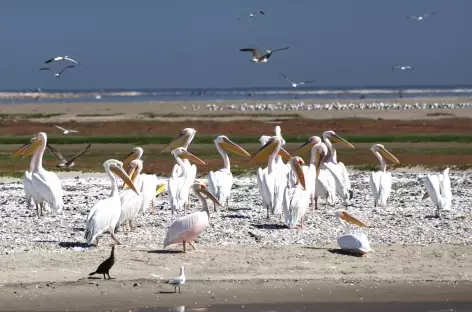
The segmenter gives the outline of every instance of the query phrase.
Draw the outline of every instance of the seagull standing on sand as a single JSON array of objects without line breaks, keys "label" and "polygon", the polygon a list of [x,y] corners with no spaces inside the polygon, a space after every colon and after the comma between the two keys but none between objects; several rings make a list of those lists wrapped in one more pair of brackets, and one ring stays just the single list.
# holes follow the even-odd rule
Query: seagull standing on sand
[{"label": "seagull standing on sand", "polygon": [[82,64],[76,60],[70,57],[66,56],[58,56],[47,60],[48,61],[45,61],[46,64],[49,63],[57,61],[69,61],[75,63],[79,65],[84,65]]},{"label": "seagull standing on sand", "polygon": [[184,267],[183,264],[180,268],[180,275],[176,278],[170,279],[168,282],[168,284],[170,284],[174,286],[174,292],[176,292],[178,286],[179,292],[179,293],[181,292],[180,287],[180,286],[185,284],[186,279],[184,271]]},{"label": "seagull standing on sand", "polygon": [[432,16],[436,14],[436,12],[431,12],[433,13],[428,13],[417,16],[413,16],[405,17],[408,19],[420,21],[426,19],[428,17]]},{"label": "seagull standing on sand", "polygon": [[285,48],[280,48],[273,50],[266,50],[266,53],[263,55],[261,57],[255,48],[243,48],[238,51],[245,52],[251,52],[253,56],[253,58],[251,61],[254,63],[266,63],[269,61],[268,60],[274,52],[281,51],[289,49],[289,47],[283,47]]},{"label": "seagull standing on sand", "polygon": [[55,77],[58,78],[59,78],[64,71],[69,68],[74,68],[75,66],[73,65],[69,65],[71,66],[67,66],[62,69],[58,72],[54,72],[56,71],[52,69],[47,67],[41,68],[39,69],[40,71],[47,70],[53,73],[54,73]]},{"label": "seagull standing on sand", "polygon": [[80,131],[70,129],[66,129],[62,127],[55,125],[53,125],[57,128],[63,131],[64,134],[74,133],[78,133]]},{"label": "seagull standing on sand", "polygon": [[397,65],[392,67],[392,70],[409,71],[415,69],[412,66],[408,65]]},{"label": "seagull standing on sand", "polygon": [[240,20],[245,17],[249,18],[253,18],[257,16],[258,15],[265,15],[265,13],[263,11],[259,10],[258,11],[250,12],[251,13],[246,13],[239,17],[238,20]]},{"label": "seagull standing on sand", "polygon": [[283,77],[291,84],[293,88],[297,88],[295,87],[315,82],[315,80],[305,81],[299,82],[295,82],[291,80],[285,75],[281,73],[278,73]]}]

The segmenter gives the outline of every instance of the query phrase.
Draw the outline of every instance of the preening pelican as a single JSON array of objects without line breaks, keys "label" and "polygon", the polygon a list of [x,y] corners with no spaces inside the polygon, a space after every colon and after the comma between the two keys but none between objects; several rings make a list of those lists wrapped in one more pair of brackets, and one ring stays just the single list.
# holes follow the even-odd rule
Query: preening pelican
[{"label": "preening pelican", "polygon": [[204,194],[211,200],[218,205],[221,205],[211,192],[202,184],[194,183],[191,188],[198,198],[203,208],[201,211],[195,212],[177,219],[171,225],[168,229],[164,243],[164,248],[172,244],[183,243],[183,251],[186,252],[186,243],[188,242],[193,249],[196,250],[196,248],[191,241],[192,240],[203,232],[209,225],[210,214],[207,203],[202,194]]},{"label": "preening pelican", "polygon": [[42,165],[42,160],[47,144],[47,134],[41,131],[37,136],[32,139],[32,143],[23,151],[23,157],[28,156],[34,153],[35,155],[35,161],[31,179],[32,185],[35,191],[32,195],[35,203],[40,203],[42,216],[42,211],[45,207],[45,202],[47,202],[52,213],[56,213],[62,211],[63,203],[63,192],[61,182],[55,173],[45,170]]},{"label": "preening pelican", "polygon": [[347,171],[345,165],[341,162],[337,162],[337,154],[336,150],[332,144],[330,140],[336,143],[339,143],[354,149],[355,147],[350,143],[338,135],[332,130],[328,130],[323,133],[323,140],[326,145],[328,149],[328,155],[326,159],[325,166],[333,175],[335,179],[336,185],[336,193],[340,196],[344,203],[353,198],[353,193],[351,185]]},{"label": "preening pelican", "polygon": [[357,254],[364,254],[372,251],[371,247],[366,235],[362,232],[358,233],[351,233],[349,223],[357,225],[361,227],[368,227],[369,225],[355,217],[343,209],[335,210],[335,215],[343,228],[346,234],[341,236],[336,240],[341,249]]},{"label": "preening pelican", "polygon": [[425,179],[425,186],[427,190],[423,197],[423,200],[429,196],[436,206],[437,208],[436,216],[440,218],[440,210],[450,210],[452,203],[452,197],[450,180],[449,175],[449,167],[443,170],[442,174],[436,174],[430,175],[429,173]]},{"label": "preening pelican", "polygon": [[136,188],[124,170],[122,162],[114,159],[106,160],[103,165],[106,173],[110,179],[111,185],[111,190],[110,197],[101,200],[96,203],[90,211],[87,217],[85,236],[86,242],[90,245],[96,242],[96,246],[98,246],[98,240],[101,235],[106,232],[109,232],[113,240],[118,244],[120,244],[114,234],[116,226],[120,218],[121,212],[121,203],[118,191],[118,186],[115,175],[121,178],[134,192],[138,193]]},{"label": "preening pelican", "polygon": [[[121,212],[119,220],[117,227],[122,226],[124,230],[125,225],[129,225],[130,232],[134,227],[134,223],[140,209],[141,209],[143,200],[143,192],[136,193],[133,189],[128,188],[123,190],[120,195],[121,207]],[[139,159],[134,159],[130,164],[131,168],[129,175],[130,180],[132,181],[137,190],[142,190],[142,182],[140,174],[143,167],[143,162]]]},{"label": "preening pelican", "polygon": [[[285,158],[291,158],[290,154],[282,148],[282,140],[279,136],[274,136],[264,145],[250,161],[249,163],[252,164],[258,161],[266,161],[268,158],[268,165],[267,170],[264,174],[263,170],[258,170],[258,174],[260,174],[260,188],[263,199],[263,203],[267,211],[267,218],[269,218],[269,213],[276,214],[280,214],[282,211],[282,203],[284,190],[287,184],[288,172],[277,165],[275,159],[281,152],[281,156]],[[282,163],[285,168],[286,166]]]},{"label": "preening pelican", "polygon": [[380,163],[379,170],[371,172],[369,183],[374,197],[374,205],[375,207],[379,206],[384,207],[387,205],[387,201],[390,195],[392,182],[391,173],[386,171],[387,164],[384,157],[394,163],[399,164],[399,160],[392,154],[381,144],[374,144],[371,148],[371,150],[378,159]]},{"label": "preening pelican", "polygon": [[286,226],[291,229],[295,228],[301,220],[301,228],[303,228],[303,223],[304,215],[308,207],[310,200],[310,193],[305,188],[305,181],[306,181],[302,167],[304,163],[303,159],[295,155],[290,161],[290,165],[295,176],[295,183],[291,186],[289,182],[284,190],[283,203],[283,208]]},{"label": "preening pelican", "polygon": [[[208,181],[208,187],[210,191],[217,198],[220,203],[226,203],[227,209],[229,206],[229,202],[233,179],[232,174],[230,170],[230,162],[229,157],[226,151],[229,151],[241,156],[250,157],[249,153],[226,137],[227,136],[222,135],[217,137],[214,142],[218,151],[222,157],[224,163],[224,167],[215,172],[211,171],[209,172]],[[216,203],[214,207],[216,211]]]},{"label": "preening pelican", "polygon": [[[310,161],[309,166],[303,166],[303,168],[306,180],[306,188],[310,193],[312,203],[315,209],[317,209],[318,198],[325,198],[328,205],[334,205],[336,197],[336,188],[335,178],[328,169],[324,168],[325,161],[328,154],[328,150],[325,143],[322,142],[320,137],[316,136],[313,136],[297,150],[293,155],[301,155],[306,151],[311,150],[310,155]],[[316,168],[320,171],[316,174]]]},{"label": "preening pelican", "polygon": [[[169,179],[168,184],[169,201],[173,213],[182,209],[183,208],[185,213],[189,200],[190,189],[194,181],[194,174],[196,171],[196,166],[185,165],[183,159],[191,161],[198,164],[206,164],[202,160],[189,152],[183,147],[178,147],[171,152],[175,159],[179,167],[175,166],[171,176]],[[176,169],[181,167],[181,170]]]}]

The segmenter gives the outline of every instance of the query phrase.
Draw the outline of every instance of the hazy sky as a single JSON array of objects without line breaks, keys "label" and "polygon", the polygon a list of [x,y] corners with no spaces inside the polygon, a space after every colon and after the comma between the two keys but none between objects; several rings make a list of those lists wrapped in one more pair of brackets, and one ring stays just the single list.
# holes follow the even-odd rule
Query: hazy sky
[{"label": "hazy sky", "polygon": [[[79,0],[75,1],[57,0],[1,0],[0,5],[0,36],[2,40],[0,64],[0,89],[50,88],[161,88],[283,86],[287,84],[277,73],[282,72],[295,80],[307,80],[316,79],[319,86],[427,85],[472,84],[472,35],[472,0],[204,0],[135,0]],[[85,66],[67,71],[58,80],[50,72],[37,72],[46,59],[58,55],[68,55],[78,58]],[[290,45],[289,50],[273,54],[268,64],[251,64],[251,54],[237,51],[242,47],[276,48]],[[238,20],[239,14],[261,9],[267,14],[251,20]],[[393,73],[391,67],[397,64],[412,64],[417,70],[409,73]],[[421,22],[408,20],[404,17],[437,11],[436,15]]]}]

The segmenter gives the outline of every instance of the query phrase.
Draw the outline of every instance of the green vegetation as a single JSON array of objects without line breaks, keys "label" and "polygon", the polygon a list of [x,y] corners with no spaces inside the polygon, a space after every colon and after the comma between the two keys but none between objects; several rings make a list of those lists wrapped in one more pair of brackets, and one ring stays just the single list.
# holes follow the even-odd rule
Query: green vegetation
[{"label": "green vegetation", "polygon": [[106,117],[119,116],[124,114],[122,113],[108,113],[103,114],[97,113],[95,114],[77,114],[76,117]]},{"label": "green vegetation", "polygon": [[51,113],[45,114],[41,113],[27,114],[10,114],[0,113],[0,118],[4,120],[21,119],[45,119],[53,117],[55,117],[63,115],[62,113]]}]

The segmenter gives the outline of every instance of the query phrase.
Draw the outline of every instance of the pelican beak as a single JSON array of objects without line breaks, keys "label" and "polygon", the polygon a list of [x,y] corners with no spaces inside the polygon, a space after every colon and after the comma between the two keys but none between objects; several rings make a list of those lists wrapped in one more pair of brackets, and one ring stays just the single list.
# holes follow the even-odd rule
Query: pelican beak
[{"label": "pelican beak", "polygon": [[341,215],[340,217],[344,220],[348,222],[356,225],[360,227],[368,227],[370,226],[366,223],[357,218],[350,214],[346,211],[344,211]]},{"label": "pelican beak", "polygon": [[277,145],[277,142],[274,140],[269,140],[266,144],[259,149],[257,153],[253,156],[249,162],[249,164],[252,164],[260,162],[264,162],[268,160],[269,155],[273,152]]},{"label": "pelican beak", "polygon": [[31,155],[36,152],[41,145],[42,141],[37,136],[32,143],[28,145],[28,147],[24,150],[22,154],[22,158],[24,158]]},{"label": "pelican beak", "polygon": [[24,151],[26,151],[29,146],[32,143],[29,143],[25,144],[15,151],[12,155],[13,157],[14,155],[14,157],[23,155]]},{"label": "pelican beak", "polygon": [[155,194],[156,196],[165,191],[167,187],[167,184],[163,183],[165,184],[158,185],[158,189],[157,187],[156,192]]},{"label": "pelican beak", "polygon": [[284,161],[288,161],[290,160],[292,156],[283,148],[281,148],[278,154]]},{"label": "pelican beak", "polygon": [[382,156],[388,159],[392,162],[396,164],[400,164],[400,162],[395,156],[382,146],[380,146],[379,148],[379,152],[383,155]]},{"label": "pelican beak", "polygon": [[198,164],[205,165],[206,163],[202,160],[196,156],[187,151],[185,151],[181,156],[181,158],[187,159],[192,162],[196,164]]},{"label": "pelican beak", "polygon": [[295,164],[294,169],[295,167],[295,173],[298,179],[298,180],[304,189],[306,189],[305,177],[303,171],[302,165],[304,165],[305,164],[303,160],[300,158]]},{"label": "pelican beak", "polygon": [[198,189],[200,193],[204,194],[211,200],[216,204],[219,206],[222,206],[218,199],[205,187],[207,186],[202,185],[201,184],[199,189]]},{"label": "pelican beak", "polygon": [[321,166],[322,162],[323,163],[326,156],[326,154],[323,150],[322,154],[319,150],[316,150],[316,158],[315,163],[316,173],[316,177],[318,177],[320,172]]},{"label": "pelican beak", "polygon": [[227,138],[223,138],[223,142],[219,144],[221,145],[220,146],[226,150],[234,153],[241,156],[250,157],[250,154],[245,150],[241,147],[236,144]]},{"label": "pelican beak", "polygon": [[110,171],[111,171],[122,179],[127,186],[131,189],[137,194],[139,195],[139,194],[134,184],[130,179],[122,167],[112,166],[114,167],[110,167]]},{"label": "pelican beak", "polygon": [[306,154],[315,144],[316,143],[310,140],[309,140],[297,149],[293,154],[293,156],[303,156],[303,154]]},{"label": "pelican beak", "polygon": [[[128,176],[131,181],[134,181],[136,177],[136,166],[133,166],[130,171],[129,170]],[[123,185],[123,189],[126,189],[127,188],[127,184],[125,182]]]},{"label": "pelican beak", "polygon": [[181,132],[178,137],[174,138],[162,151],[163,152],[169,152],[173,150],[178,147],[184,146],[185,143],[190,136],[191,135],[187,132],[181,131]]},{"label": "pelican beak", "polygon": [[422,198],[422,200],[424,200],[428,198],[429,196],[429,195],[426,191]]},{"label": "pelican beak", "polygon": [[133,151],[129,153],[123,161],[123,167],[127,167],[128,164],[132,161],[137,158],[138,155],[137,154],[135,151]]},{"label": "pelican beak", "polygon": [[355,147],[350,143],[349,142],[338,135],[336,134],[334,134],[330,137],[333,142],[342,144],[353,149],[355,149]]}]

